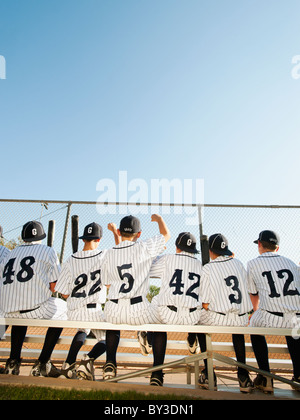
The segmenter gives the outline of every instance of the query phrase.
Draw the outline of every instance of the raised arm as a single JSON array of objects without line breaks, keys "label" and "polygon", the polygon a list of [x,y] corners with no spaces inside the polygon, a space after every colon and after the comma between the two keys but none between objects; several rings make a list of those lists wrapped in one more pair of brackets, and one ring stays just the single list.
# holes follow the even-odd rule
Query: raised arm
[{"label": "raised arm", "polygon": [[164,237],[166,242],[170,239],[170,235],[171,236],[168,228],[165,222],[161,216],[157,214],[153,214],[151,217],[151,221],[154,222],[156,222],[158,224],[160,235],[161,233]]},{"label": "raised arm", "polygon": [[109,223],[108,226],[108,230],[109,230],[113,233],[115,242],[115,245],[117,245],[121,242],[121,238],[118,233],[118,230],[116,224],[112,223]]}]

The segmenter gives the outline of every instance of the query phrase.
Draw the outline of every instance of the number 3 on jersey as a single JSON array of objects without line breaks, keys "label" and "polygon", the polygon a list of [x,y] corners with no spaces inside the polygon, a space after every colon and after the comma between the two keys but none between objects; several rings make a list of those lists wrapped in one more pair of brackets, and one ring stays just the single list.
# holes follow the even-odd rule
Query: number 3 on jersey
[{"label": "number 3 on jersey", "polygon": [[228,296],[231,304],[235,303],[236,304],[241,304],[242,300],[242,295],[240,290],[238,286],[239,286],[239,282],[237,277],[233,275],[224,279],[226,286],[230,287],[234,293],[233,293]]}]

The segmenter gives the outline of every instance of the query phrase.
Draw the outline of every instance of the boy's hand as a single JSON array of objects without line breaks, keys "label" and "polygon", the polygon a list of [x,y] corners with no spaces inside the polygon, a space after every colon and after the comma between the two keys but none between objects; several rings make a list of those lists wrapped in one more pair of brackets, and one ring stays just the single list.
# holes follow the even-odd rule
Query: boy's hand
[{"label": "boy's hand", "polygon": [[108,229],[109,230],[113,232],[116,232],[117,231],[117,227],[116,224],[112,223],[109,223],[107,227]]},{"label": "boy's hand", "polygon": [[153,222],[157,222],[157,223],[162,220],[162,216],[161,216],[157,214],[152,214],[151,217],[151,221]]}]

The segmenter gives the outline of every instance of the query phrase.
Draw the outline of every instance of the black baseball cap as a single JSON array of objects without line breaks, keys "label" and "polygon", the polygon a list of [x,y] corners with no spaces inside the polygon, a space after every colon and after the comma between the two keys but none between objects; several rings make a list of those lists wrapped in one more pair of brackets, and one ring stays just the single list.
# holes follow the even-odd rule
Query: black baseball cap
[{"label": "black baseball cap", "polygon": [[81,239],[90,240],[101,239],[103,234],[102,227],[98,224],[94,222],[93,222],[85,226],[83,235],[78,238]]},{"label": "black baseball cap", "polygon": [[45,238],[46,236],[43,226],[40,222],[36,221],[29,221],[23,226],[21,234],[22,240],[26,242],[30,242],[39,241]]},{"label": "black baseball cap", "polygon": [[176,247],[183,251],[184,251],[195,254],[200,252],[196,249],[196,239],[194,235],[189,232],[183,232],[178,235],[178,236],[175,242]]},{"label": "black baseball cap", "polygon": [[122,219],[121,219],[119,228],[120,232],[133,234],[141,231],[141,226],[140,221],[137,217],[130,215],[128,216],[126,216]]},{"label": "black baseball cap", "polygon": [[265,230],[261,232],[260,231],[259,238],[253,242],[257,244],[258,244],[258,241],[262,241],[270,243],[275,245],[279,245],[280,239],[277,233],[273,231],[267,230]]},{"label": "black baseball cap", "polygon": [[0,226],[0,238],[4,237],[3,236],[3,229],[1,225]]},{"label": "black baseball cap", "polygon": [[226,237],[220,233],[216,233],[218,234],[214,234],[209,237],[209,249],[217,255],[232,256],[233,254],[228,248],[228,242]]}]

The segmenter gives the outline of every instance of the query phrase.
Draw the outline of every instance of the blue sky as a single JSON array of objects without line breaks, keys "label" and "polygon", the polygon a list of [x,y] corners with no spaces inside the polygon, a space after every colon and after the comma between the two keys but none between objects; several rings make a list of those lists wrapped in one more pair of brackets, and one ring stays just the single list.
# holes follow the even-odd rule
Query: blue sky
[{"label": "blue sky", "polygon": [[0,0],[0,53],[6,60],[6,79],[0,80],[1,198],[11,198],[96,201],[99,196],[96,186],[99,180],[108,178],[118,182],[119,171],[127,171],[129,180],[139,178],[150,185],[151,179],[204,179],[204,202],[215,204],[282,204],[299,205],[300,153],[300,79],[292,78],[292,58],[300,53],[300,0],[99,0]]}]

